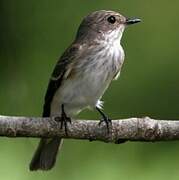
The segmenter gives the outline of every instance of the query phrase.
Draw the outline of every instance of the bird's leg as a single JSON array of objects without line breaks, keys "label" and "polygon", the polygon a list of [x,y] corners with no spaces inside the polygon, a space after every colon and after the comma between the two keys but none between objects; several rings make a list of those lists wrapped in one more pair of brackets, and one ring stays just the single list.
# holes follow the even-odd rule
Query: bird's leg
[{"label": "bird's leg", "polygon": [[109,126],[111,123],[111,119],[110,119],[97,107],[96,106],[96,110],[101,114],[102,118],[99,123],[100,126],[102,122],[105,122],[106,124],[107,130],[109,134]]},{"label": "bird's leg", "polygon": [[72,118],[68,117],[67,116],[64,109],[64,104],[62,104],[61,109],[62,110],[61,119],[62,123],[61,121],[61,128],[63,128],[63,124],[64,122],[64,126],[66,135],[68,135],[67,130],[67,122],[70,122],[71,124],[71,119]]},{"label": "bird's leg", "polygon": [[56,117],[55,119],[61,122],[61,129],[62,129],[64,125],[66,135],[68,136],[67,127],[67,122],[70,122],[71,124],[71,118],[66,115],[64,108],[64,104],[62,104],[61,107],[61,117]]}]

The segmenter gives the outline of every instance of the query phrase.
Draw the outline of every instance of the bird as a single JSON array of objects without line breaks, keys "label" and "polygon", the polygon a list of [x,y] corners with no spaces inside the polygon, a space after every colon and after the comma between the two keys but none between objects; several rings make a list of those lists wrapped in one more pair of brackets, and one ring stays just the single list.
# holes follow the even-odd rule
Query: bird
[{"label": "bird", "polygon": [[[102,111],[103,103],[101,99],[104,93],[109,86],[112,80],[115,80],[119,77],[124,60],[125,54],[120,42],[124,31],[127,26],[142,21],[138,18],[128,18],[115,11],[109,10],[98,10],[87,15],[82,21],[77,31],[76,36],[70,46],[65,51],[59,59],[53,71],[50,79],[45,97],[45,102],[43,108],[43,117],[60,117],[62,128],[64,125],[67,134],[67,123],[71,121],[71,118],[78,114],[84,109],[89,108],[94,110],[96,109],[102,116],[100,123],[104,122],[109,129],[110,118]],[[57,155],[59,150],[62,145],[63,139],[57,137],[52,138],[42,138],[33,157],[29,167],[30,171],[43,170],[50,170],[55,164]]]}]

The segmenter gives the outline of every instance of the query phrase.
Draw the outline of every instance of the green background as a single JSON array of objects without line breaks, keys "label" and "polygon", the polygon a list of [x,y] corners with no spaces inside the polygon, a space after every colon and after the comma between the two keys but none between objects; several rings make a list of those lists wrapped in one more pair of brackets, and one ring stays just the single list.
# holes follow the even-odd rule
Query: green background
[{"label": "green background", "polygon": [[[74,38],[77,28],[80,22],[85,15],[92,11],[102,9],[109,9],[118,11],[129,17],[134,16],[139,17],[143,20],[140,24],[127,28],[122,40],[122,44],[126,53],[126,58],[119,81],[113,82],[103,98],[105,102],[105,112],[112,118],[120,118],[149,116],[154,118],[163,119],[179,119],[179,87],[178,83],[179,75],[179,60],[178,55],[179,39],[178,35],[179,29],[179,1],[155,0],[146,1],[142,0],[110,0],[100,0],[96,1],[84,0],[37,0],[0,0],[0,7],[0,114],[7,115],[40,116],[42,111],[43,99],[50,74],[59,56]],[[179,142],[143,143],[137,142],[133,143],[129,142],[121,145],[108,144],[97,142],[66,140],[63,147],[55,168],[48,172],[29,172],[28,165],[37,144],[38,140],[27,138],[19,138],[15,139],[5,138],[0,138],[0,179],[9,180],[32,180],[36,179],[41,180],[97,180],[101,179],[106,180],[135,180],[161,180],[178,180],[179,176]],[[98,119],[99,115],[95,112],[85,111],[79,117],[91,119]]]}]

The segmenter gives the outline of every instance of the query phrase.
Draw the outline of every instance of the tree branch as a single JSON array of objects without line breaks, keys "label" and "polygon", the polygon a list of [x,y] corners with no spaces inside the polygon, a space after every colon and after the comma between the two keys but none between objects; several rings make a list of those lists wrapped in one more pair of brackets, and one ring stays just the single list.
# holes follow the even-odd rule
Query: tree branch
[{"label": "tree branch", "polygon": [[61,130],[60,122],[56,122],[54,118],[47,118],[25,117],[18,117],[4,116],[0,116],[0,136],[13,137],[52,137],[57,136],[63,138],[78,139],[95,140],[104,141],[102,142],[120,143],[126,140],[133,141],[160,141],[179,140],[179,121],[165,120],[155,120],[148,117],[140,118],[133,118],[118,120],[113,120],[110,128],[110,132],[107,131],[105,124],[101,124],[99,127],[99,121],[93,120],[73,120],[71,124],[68,122],[68,136],[65,132],[64,128]]}]

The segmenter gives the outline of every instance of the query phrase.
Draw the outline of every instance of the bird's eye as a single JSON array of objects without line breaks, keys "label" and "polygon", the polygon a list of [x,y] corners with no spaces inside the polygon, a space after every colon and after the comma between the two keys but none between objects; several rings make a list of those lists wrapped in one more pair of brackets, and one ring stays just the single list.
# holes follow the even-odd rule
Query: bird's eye
[{"label": "bird's eye", "polygon": [[116,22],[116,18],[113,16],[111,16],[107,18],[107,21],[112,24],[114,24]]}]

